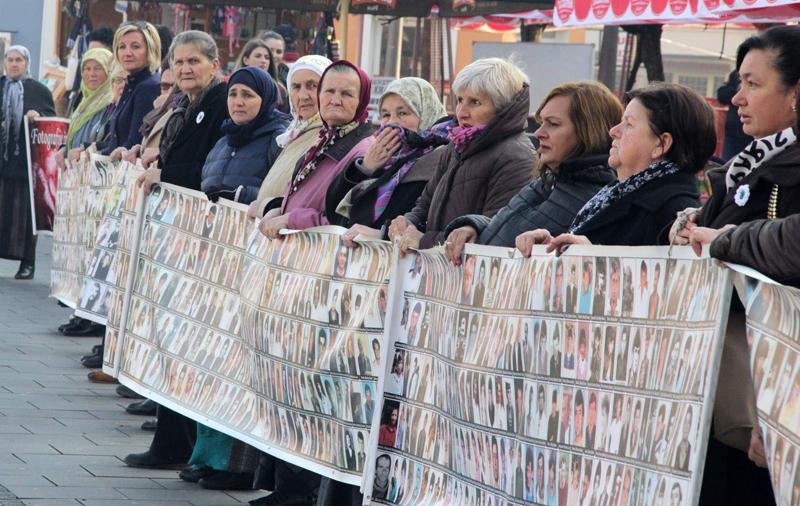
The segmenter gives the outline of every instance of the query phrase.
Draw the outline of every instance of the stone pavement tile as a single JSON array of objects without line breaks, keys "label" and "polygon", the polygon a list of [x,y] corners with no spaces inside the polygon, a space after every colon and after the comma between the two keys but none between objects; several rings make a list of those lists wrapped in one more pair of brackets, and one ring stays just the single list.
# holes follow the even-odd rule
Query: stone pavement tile
[{"label": "stone pavement tile", "polygon": [[73,487],[91,487],[114,488],[144,488],[165,490],[157,481],[147,478],[142,478],[130,477],[126,478],[114,477],[95,477],[88,474],[84,476],[68,475],[45,474],[43,477],[56,486]]},{"label": "stone pavement tile", "polygon": [[252,490],[250,491],[225,491],[225,493],[241,503],[246,503],[249,501],[269,495],[271,492],[264,490]]},{"label": "stone pavement tile", "polygon": [[83,504],[74,499],[68,499],[61,498],[57,499],[27,499],[25,502],[25,506],[77,506]]},{"label": "stone pavement tile", "polygon": [[94,456],[72,455],[61,455],[55,456],[36,454],[19,453],[14,455],[27,464],[33,466],[40,466],[44,469],[54,469],[66,467],[79,466],[90,463],[93,465],[110,466],[114,466],[122,464],[121,460],[112,456]]},{"label": "stone pavement tile", "polygon": [[[54,442],[49,445],[55,452],[65,455],[96,455],[115,456],[121,459],[127,454],[137,450],[140,445],[132,444],[127,446],[121,445],[97,445],[88,440],[84,439],[82,440],[72,441]],[[130,442],[135,443],[135,441]]]},{"label": "stone pavement tile", "polygon": [[144,444],[145,448],[140,451],[145,451],[149,445],[153,437],[152,432],[148,432],[139,430],[139,433],[129,436],[121,432],[114,434],[97,434],[89,433],[82,436],[92,443],[101,446],[113,446],[128,447],[132,445],[137,446]]},{"label": "stone pavement tile", "polygon": [[[39,435],[27,433],[28,434],[0,434],[0,448],[4,452],[12,453],[16,452],[35,453],[50,454],[59,453],[56,449],[51,446],[47,438],[43,438]],[[0,418],[1,423],[3,418]]]},{"label": "stone pavement tile", "polygon": [[54,486],[46,487],[8,486],[7,488],[19,498],[25,501],[29,499],[115,499],[125,499],[124,495],[114,488],[88,487],[58,487]]},{"label": "stone pavement tile", "polygon": [[32,474],[25,473],[21,474],[0,474],[0,483],[7,487],[13,486],[53,486],[53,483],[44,476],[40,474]]},{"label": "stone pavement tile", "polygon": [[193,506],[191,502],[186,501],[164,500],[163,501],[155,500],[138,501],[134,500],[85,500],[80,503],[84,506]]},{"label": "stone pavement tile", "polygon": [[[93,412],[81,410],[62,410],[40,409],[30,406],[31,407],[11,408],[0,408],[0,415],[11,418],[51,418],[68,419],[95,420],[99,417],[94,416]],[[2,422],[3,418],[0,418],[0,422]]]},{"label": "stone pavement tile", "polygon": [[120,465],[102,465],[91,463],[83,466],[84,469],[93,475],[99,477],[118,477],[123,478],[130,477],[151,478],[174,479],[178,479],[178,470],[163,470],[157,469],[135,468],[129,467],[120,462]]},{"label": "stone pavement tile", "polygon": [[196,506],[217,506],[238,505],[242,503],[221,491],[206,490],[194,484],[194,490],[137,489],[117,488],[116,490],[123,494],[129,499],[142,500],[158,500],[162,501],[169,500],[178,501],[180,500],[187,501]]}]

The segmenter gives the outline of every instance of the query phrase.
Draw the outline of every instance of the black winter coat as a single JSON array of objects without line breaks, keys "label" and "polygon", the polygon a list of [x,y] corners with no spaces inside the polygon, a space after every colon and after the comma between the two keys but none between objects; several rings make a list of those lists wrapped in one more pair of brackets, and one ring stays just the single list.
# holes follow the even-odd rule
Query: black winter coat
[{"label": "black winter coat", "polygon": [[111,135],[108,144],[102,152],[107,155],[117,147],[124,147],[128,149],[142,141],[142,136],[140,129],[144,116],[153,109],[153,101],[160,95],[159,74],[150,72],[148,67],[128,76],[125,88],[111,120]]},{"label": "black winter coat", "polygon": [[681,171],[651,181],[600,212],[578,229],[574,233],[587,236],[593,244],[610,245],[640,246],[668,244],[669,229],[678,212],[686,208],[699,206],[699,194],[695,174]]},{"label": "black winter coat", "polygon": [[186,118],[184,125],[168,152],[165,158],[161,158],[159,165],[162,169],[161,181],[196,190],[201,190],[201,174],[202,168],[209,153],[223,135],[221,128],[222,122],[228,118],[227,97],[227,83],[221,82],[206,92],[201,102],[193,114]]},{"label": "black winter coat", "polygon": [[438,166],[445,150],[442,146],[420,157],[396,187],[383,213],[376,220],[374,216],[374,208],[379,188],[394,176],[396,171],[386,171],[381,174],[367,187],[356,195],[351,195],[351,206],[348,218],[336,213],[336,209],[345,196],[358,184],[370,178],[358,169],[357,164],[361,162],[360,158],[353,162],[333,180],[326,195],[326,215],[332,224],[348,227],[358,224],[377,229],[385,228],[382,237],[387,238],[388,227],[393,219],[406,213],[411,210]]},{"label": "black winter coat", "polygon": [[616,172],[607,164],[608,154],[589,156],[561,163],[553,183],[540,177],[525,187],[503,208],[492,218],[481,215],[468,215],[458,218],[449,224],[446,230],[447,235],[457,227],[472,226],[479,234],[478,243],[497,246],[514,247],[516,237],[521,233],[539,228],[547,229],[553,236],[566,232],[583,205],[603,187],[616,181]]},{"label": "black winter coat", "polygon": [[243,187],[237,201],[248,204],[256,199],[262,182],[281,150],[276,141],[276,137],[284,132],[289,123],[287,115],[275,115],[265,124],[253,131],[250,141],[237,148],[229,145],[227,136],[221,138],[210,152],[202,169],[201,179],[201,189],[208,195],[227,193],[224,197],[232,199],[237,188]]},{"label": "black winter coat", "polygon": [[[29,172],[27,158],[26,138],[23,121],[21,125],[16,148],[17,156],[14,155],[15,151],[14,141],[10,135],[9,146],[4,146],[0,142],[0,176],[18,180],[28,179]],[[42,117],[56,116],[52,94],[48,88],[34,79],[28,78],[22,81],[23,87],[23,114],[35,109]],[[3,77],[0,80],[0,101],[4,93],[7,78]],[[2,125],[4,112],[0,106],[0,125]],[[8,160],[4,161],[4,153],[8,149]]]}]

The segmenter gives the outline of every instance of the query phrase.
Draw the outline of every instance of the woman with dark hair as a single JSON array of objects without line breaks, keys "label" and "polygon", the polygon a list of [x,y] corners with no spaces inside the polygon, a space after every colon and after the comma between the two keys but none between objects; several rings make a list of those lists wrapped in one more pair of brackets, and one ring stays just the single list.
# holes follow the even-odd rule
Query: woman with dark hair
[{"label": "woman with dark hair", "polygon": [[277,86],[279,91],[279,95],[277,104],[279,112],[289,113],[289,105],[286,87],[282,83],[279,76],[278,67],[271,49],[262,39],[255,38],[246,43],[236,61],[235,68],[237,70],[246,66],[250,66],[259,67],[269,74]]},{"label": "woman with dark hair", "polygon": [[[723,167],[707,174],[713,190],[711,198],[701,210],[687,209],[688,220],[682,229],[679,222],[672,228],[675,244],[692,243],[696,249],[722,235],[731,228],[755,220],[784,218],[800,213],[800,150],[797,109],[800,92],[800,26],[783,26],[772,28],[745,40],[737,50],[737,68],[742,84],[731,102],[738,107],[743,130],[755,140]],[[757,425],[756,408],[750,373],[743,309],[734,297],[723,353],[715,403],[713,435],[709,443],[701,504],[762,503],[772,501],[769,477],[763,461],[752,456],[764,453]],[[735,250],[729,247],[722,257],[746,259],[754,250],[751,244],[748,249]],[[715,246],[718,255],[723,244],[733,236],[747,245],[748,234],[736,230]],[[783,261],[763,262],[765,250],[750,259],[773,266],[767,270],[782,272],[773,265]],[[767,254],[774,255],[786,250],[776,249]],[[780,228],[769,226],[774,232]]]},{"label": "woman with dark hair", "polygon": [[678,85],[661,83],[628,92],[626,96],[628,102],[621,122],[610,130],[612,141],[608,164],[616,169],[619,180],[605,187],[587,202],[575,217],[568,232],[553,238],[547,229],[540,229],[520,235],[516,240],[517,246],[525,256],[529,256],[534,243],[547,243],[549,251],[560,250],[568,244],[593,244],[637,246],[667,244],[668,230],[677,212],[690,205],[699,203],[695,173],[702,168],[715,149],[715,134],[712,110],[705,100],[689,88]]},{"label": "woman with dark hair", "polygon": [[5,76],[0,77],[0,96],[2,106],[0,110],[0,238],[0,258],[22,261],[14,279],[28,280],[34,277],[37,238],[34,234],[29,197],[29,184],[36,184],[29,180],[24,122],[24,117],[51,116],[56,115],[53,100],[50,90],[30,76],[30,53],[24,46],[16,45],[7,48],[4,57]]},{"label": "woman with dark hair", "polygon": [[617,180],[615,172],[608,164],[608,151],[612,141],[608,131],[621,119],[623,109],[618,99],[603,84],[588,82],[577,82],[559,85],[550,91],[537,110],[536,116],[541,126],[534,133],[540,144],[539,154],[540,176],[524,188],[502,209],[492,218],[478,214],[461,216],[447,226],[446,254],[453,263],[460,264],[464,243],[472,242],[513,248],[516,237],[526,231],[544,227],[552,234],[558,234],[566,231],[580,208],[604,186]]}]

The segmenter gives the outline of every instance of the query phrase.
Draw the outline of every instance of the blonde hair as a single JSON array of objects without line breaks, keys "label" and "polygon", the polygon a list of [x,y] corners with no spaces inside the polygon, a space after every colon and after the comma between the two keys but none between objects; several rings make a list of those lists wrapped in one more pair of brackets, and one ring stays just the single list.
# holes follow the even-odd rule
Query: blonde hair
[{"label": "blonde hair", "polygon": [[113,43],[115,61],[119,61],[117,54],[118,46],[121,38],[127,34],[135,31],[142,34],[147,50],[147,55],[148,65],[150,72],[155,72],[160,69],[162,59],[161,54],[161,41],[157,29],[151,23],[140,21],[126,23],[120,26],[115,33]]},{"label": "blonde hair", "polygon": [[484,58],[476,61],[464,67],[458,74],[452,84],[452,89],[456,92],[466,89],[476,93],[485,93],[490,97],[495,107],[498,111],[502,109],[522,90],[523,86],[529,84],[529,78],[520,68],[508,61],[498,58]]},{"label": "blonde hair", "polygon": [[542,123],[541,111],[551,99],[561,96],[569,98],[569,117],[574,126],[577,142],[576,147],[569,157],[576,157],[607,152],[610,148],[611,140],[609,130],[620,122],[624,109],[619,99],[604,85],[598,82],[569,82],[557,86],[551,90],[541,103],[534,116],[537,122]]}]

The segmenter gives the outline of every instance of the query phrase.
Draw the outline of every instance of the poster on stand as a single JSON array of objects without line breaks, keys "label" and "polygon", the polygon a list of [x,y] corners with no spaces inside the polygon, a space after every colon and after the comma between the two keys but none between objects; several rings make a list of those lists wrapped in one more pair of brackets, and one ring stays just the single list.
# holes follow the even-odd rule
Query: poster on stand
[{"label": "poster on stand", "polygon": [[40,232],[52,234],[56,211],[56,199],[59,171],[57,160],[57,154],[60,148],[66,144],[69,119],[53,117],[39,117],[29,120],[26,115],[24,119],[26,139],[27,157],[29,172],[29,185],[33,231],[34,235]]}]

